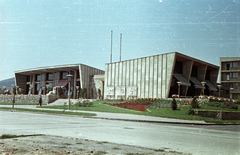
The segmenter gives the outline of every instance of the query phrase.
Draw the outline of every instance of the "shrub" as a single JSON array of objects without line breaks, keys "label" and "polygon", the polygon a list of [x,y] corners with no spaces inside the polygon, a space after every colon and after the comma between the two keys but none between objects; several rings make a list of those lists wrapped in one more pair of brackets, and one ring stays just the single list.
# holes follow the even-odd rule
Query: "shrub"
[{"label": "shrub", "polygon": [[177,108],[177,104],[175,98],[173,98],[171,106],[172,106],[172,110],[176,110]]},{"label": "shrub", "polygon": [[58,94],[60,98],[63,94],[63,90],[62,87],[59,87],[58,90]]},{"label": "shrub", "polygon": [[167,108],[171,107],[171,100],[166,100],[160,99],[162,100],[157,100],[157,102],[152,104],[147,107],[147,108],[152,109]]},{"label": "shrub", "polygon": [[190,115],[194,115],[194,110],[191,108],[189,109],[187,114]]},{"label": "shrub", "polygon": [[102,90],[98,89],[98,99],[101,99],[101,91]]},{"label": "shrub", "polygon": [[195,96],[192,101],[192,108],[199,108],[199,103],[198,105],[197,98]]},{"label": "shrub", "polygon": [[2,134],[4,135],[0,136],[0,139],[4,139],[13,138],[17,138],[19,136],[15,135],[7,134]]},{"label": "shrub", "polygon": [[237,110],[238,108],[238,107],[235,103],[229,102],[210,102],[206,104],[209,106],[211,106],[223,108],[233,109]]},{"label": "shrub", "polygon": [[76,101],[76,106],[81,107],[89,107],[93,105],[93,103],[86,99],[79,99],[77,103]]},{"label": "shrub", "polygon": [[238,110],[238,107],[235,103],[229,102],[224,103],[227,105],[229,109],[233,109]]}]

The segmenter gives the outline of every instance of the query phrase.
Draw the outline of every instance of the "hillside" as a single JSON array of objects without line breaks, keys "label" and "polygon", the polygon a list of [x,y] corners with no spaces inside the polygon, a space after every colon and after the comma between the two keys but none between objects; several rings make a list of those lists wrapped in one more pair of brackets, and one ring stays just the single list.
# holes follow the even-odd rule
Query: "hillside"
[{"label": "hillside", "polygon": [[8,79],[0,81],[0,88],[3,89],[3,86],[6,86],[7,89],[11,89],[12,88],[12,84],[16,85],[15,84],[15,78],[12,78]]}]

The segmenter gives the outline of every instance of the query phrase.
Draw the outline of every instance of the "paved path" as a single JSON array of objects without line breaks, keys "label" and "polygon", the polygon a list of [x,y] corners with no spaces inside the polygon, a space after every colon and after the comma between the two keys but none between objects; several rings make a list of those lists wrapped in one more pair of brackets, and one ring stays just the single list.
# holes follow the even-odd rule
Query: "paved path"
[{"label": "paved path", "polygon": [[[90,118],[101,119],[107,119],[116,120],[133,121],[142,122],[161,123],[166,123],[183,124],[192,124],[205,125],[210,124],[200,120],[189,120],[175,119],[158,117],[146,116],[129,114],[111,113],[103,112],[87,111],[73,110],[69,110],[75,112],[80,112],[93,113],[97,114],[97,116],[93,116]],[[56,109],[36,108],[36,106],[34,105],[15,105],[15,108],[27,108],[34,109],[51,110],[62,111],[62,109]],[[11,107],[11,105],[0,105],[0,107]],[[66,111],[68,111],[67,109]]]}]

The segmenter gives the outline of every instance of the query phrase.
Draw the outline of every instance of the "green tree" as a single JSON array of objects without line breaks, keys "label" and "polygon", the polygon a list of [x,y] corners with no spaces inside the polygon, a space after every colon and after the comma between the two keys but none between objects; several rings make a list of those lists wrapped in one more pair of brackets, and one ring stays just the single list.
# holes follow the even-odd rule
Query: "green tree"
[{"label": "green tree", "polygon": [[93,88],[91,88],[91,93],[90,91],[91,95],[92,100],[93,98]]},{"label": "green tree", "polygon": [[172,106],[172,110],[176,110],[177,108],[177,104],[175,98],[173,98],[171,106]]},{"label": "green tree", "polygon": [[98,98],[101,99],[101,91],[102,90],[98,89]]},{"label": "green tree", "polygon": [[198,105],[197,98],[195,96],[192,101],[192,108],[199,108],[199,103]]}]

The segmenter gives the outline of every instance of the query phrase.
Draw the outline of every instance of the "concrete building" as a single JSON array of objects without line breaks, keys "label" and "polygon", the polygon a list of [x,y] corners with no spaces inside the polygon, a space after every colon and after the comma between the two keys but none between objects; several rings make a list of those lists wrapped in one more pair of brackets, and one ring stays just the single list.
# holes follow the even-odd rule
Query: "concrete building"
[{"label": "concrete building", "polygon": [[214,92],[218,91],[216,82],[218,77],[219,67],[215,65],[184,55],[176,52],[172,52],[174,53],[169,53],[146,57],[135,59],[112,63],[105,64],[104,94],[104,99],[135,98],[165,98],[172,97],[173,94],[178,94],[181,96],[194,96],[202,94],[209,95],[214,95]]},{"label": "concrete building", "polygon": [[86,88],[87,90],[87,97],[90,98],[91,96],[90,92],[93,90],[94,97],[92,98],[96,98],[97,94],[93,77],[95,75],[104,75],[104,71],[99,69],[94,68],[86,65],[80,64],[75,64],[71,65],[65,65],[45,67],[41,67],[37,68],[18,71],[15,72],[15,85],[24,90],[22,94],[33,94],[37,95],[41,94],[45,94],[49,91],[53,91],[56,95],[58,92],[59,87],[61,87],[63,91],[63,95],[67,97],[68,87],[68,79],[66,75],[70,74],[73,75],[72,79],[70,83],[71,87],[71,95],[73,98],[77,98],[77,89],[82,88]]},{"label": "concrete building", "polygon": [[230,88],[230,98],[237,99],[239,96],[240,98],[240,57],[224,57],[220,58],[220,78],[221,84],[225,84],[229,86]]},{"label": "concrete building", "polygon": [[87,88],[87,98],[100,98],[109,99],[132,98],[166,98],[171,97],[176,94],[183,97],[189,97],[198,96],[203,94],[205,95],[218,96],[217,82],[219,67],[214,65],[176,52],[163,54],[123,61],[105,64],[105,71],[81,64],[68,65],[45,67],[23,70],[15,72],[16,85],[23,89],[24,89],[24,94],[47,94],[47,90],[51,90],[54,94],[58,94],[58,90],[60,87],[64,89],[64,96],[67,96],[68,84],[68,80],[66,75],[70,74],[74,75],[71,81],[71,95],[74,99],[79,97],[77,91],[78,88]]}]

